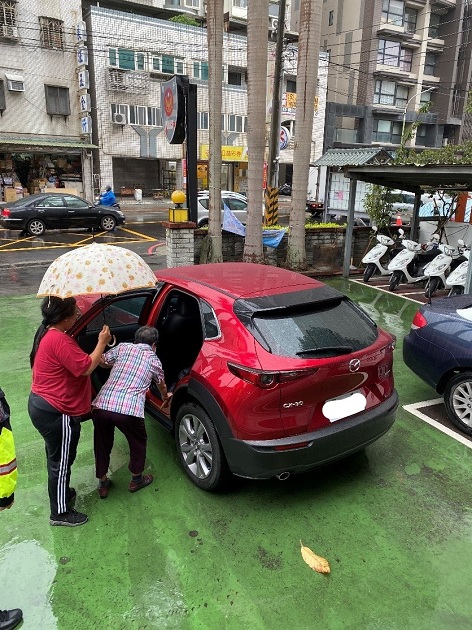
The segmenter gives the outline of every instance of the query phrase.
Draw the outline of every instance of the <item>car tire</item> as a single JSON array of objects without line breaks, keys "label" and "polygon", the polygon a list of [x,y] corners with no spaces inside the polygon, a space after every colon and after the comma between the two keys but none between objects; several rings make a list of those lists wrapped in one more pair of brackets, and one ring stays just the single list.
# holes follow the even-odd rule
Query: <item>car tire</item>
[{"label": "car tire", "polygon": [[207,491],[214,491],[222,487],[227,481],[229,477],[229,469],[217,433],[211,420],[207,414],[199,405],[192,403],[186,403],[178,411],[175,426],[175,440],[179,459],[187,475],[196,486]]},{"label": "car tire", "polygon": [[113,216],[109,215],[105,215],[101,220],[100,222],[100,226],[102,230],[107,231],[113,231],[116,227],[117,223],[115,218]]},{"label": "car tire", "polygon": [[26,229],[29,235],[34,236],[39,236],[43,235],[46,230],[45,223],[40,219],[31,219],[28,223]]},{"label": "car tire", "polygon": [[426,287],[425,296],[427,298],[431,298],[437,290],[439,288],[440,284],[441,281],[439,277],[434,277],[430,278],[428,283]]},{"label": "car tire", "polygon": [[458,374],[449,380],[446,386],[444,394],[444,400],[447,413],[450,420],[455,426],[468,435],[472,435],[472,372],[468,371]]},{"label": "car tire", "polygon": [[400,271],[394,271],[391,276],[389,282],[389,291],[394,291],[398,285],[399,285],[402,278],[402,272]]},{"label": "car tire", "polygon": [[376,266],[372,263],[369,263],[364,271],[363,280],[365,283],[369,282],[369,281],[374,274]]},{"label": "car tire", "polygon": [[207,227],[209,222],[208,219],[202,219],[198,224],[197,228],[202,228]]}]

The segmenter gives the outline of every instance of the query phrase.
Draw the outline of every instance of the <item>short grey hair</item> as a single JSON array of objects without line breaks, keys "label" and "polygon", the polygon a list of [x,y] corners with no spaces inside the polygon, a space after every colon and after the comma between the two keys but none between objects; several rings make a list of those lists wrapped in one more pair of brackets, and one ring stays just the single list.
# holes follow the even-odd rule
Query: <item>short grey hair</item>
[{"label": "short grey hair", "polygon": [[142,326],[136,331],[134,339],[134,344],[142,343],[150,345],[157,344],[158,338],[158,332],[156,328],[148,326]]}]

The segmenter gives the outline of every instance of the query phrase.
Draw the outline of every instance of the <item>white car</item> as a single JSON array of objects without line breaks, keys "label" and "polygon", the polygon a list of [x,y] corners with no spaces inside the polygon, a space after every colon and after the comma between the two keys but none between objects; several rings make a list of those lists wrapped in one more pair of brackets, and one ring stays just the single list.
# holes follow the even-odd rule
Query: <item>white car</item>
[{"label": "white car", "polygon": [[[221,196],[222,201],[221,208],[221,220],[223,223],[223,214],[225,205],[230,209],[241,223],[245,224],[247,221],[247,198],[242,194],[229,191],[222,191]],[[198,195],[198,213],[197,226],[200,228],[208,225],[209,215],[209,195],[208,191],[201,191]]]}]

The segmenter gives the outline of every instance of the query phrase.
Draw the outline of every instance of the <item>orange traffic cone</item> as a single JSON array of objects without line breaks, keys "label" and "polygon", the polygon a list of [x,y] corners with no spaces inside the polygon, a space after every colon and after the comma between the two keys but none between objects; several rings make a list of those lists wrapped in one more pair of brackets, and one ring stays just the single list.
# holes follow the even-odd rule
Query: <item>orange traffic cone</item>
[{"label": "orange traffic cone", "polygon": [[396,224],[397,226],[401,226],[402,224],[402,218],[400,214],[397,214],[396,220]]}]

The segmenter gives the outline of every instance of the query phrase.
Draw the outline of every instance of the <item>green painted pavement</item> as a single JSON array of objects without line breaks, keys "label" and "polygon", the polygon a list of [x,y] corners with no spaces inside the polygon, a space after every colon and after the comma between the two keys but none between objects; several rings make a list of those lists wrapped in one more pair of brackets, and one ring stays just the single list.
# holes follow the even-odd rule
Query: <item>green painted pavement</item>
[{"label": "green painted pavement", "polygon": [[[0,513],[0,608],[22,607],[26,619],[21,630],[160,629],[199,630],[286,630],[324,629],[333,630],[469,630],[472,624],[472,603],[469,586],[472,580],[471,450],[400,409],[394,427],[385,437],[350,459],[286,481],[252,482],[239,479],[230,491],[215,496],[198,490],[185,478],[178,465],[170,435],[148,418],[148,468],[155,476],[155,483],[137,494],[129,494],[126,443],[118,432],[112,460],[113,487],[106,502],[98,498],[94,476],[91,423],[85,423],[71,480],[78,493],[77,508],[88,513],[89,523],[73,529],[49,526],[44,445],[27,416],[26,403],[30,381],[28,356],[39,317],[39,300],[30,296],[0,299],[0,381],[12,408],[12,422],[17,444],[19,483],[14,508]],[[370,287],[338,279],[329,281],[360,302],[381,325],[397,335],[396,381],[402,405],[437,396],[406,369],[401,363],[401,342],[417,306],[397,296],[381,293]],[[330,561],[331,575],[316,574],[302,561],[299,541]]]}]

